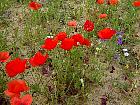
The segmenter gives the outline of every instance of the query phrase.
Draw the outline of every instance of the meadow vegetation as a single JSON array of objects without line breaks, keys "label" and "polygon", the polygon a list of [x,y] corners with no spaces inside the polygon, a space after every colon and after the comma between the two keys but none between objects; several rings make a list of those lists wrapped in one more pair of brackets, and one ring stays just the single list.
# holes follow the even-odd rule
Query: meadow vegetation
[{"label": "meadow vegetation", "polygon": [[[18,57],[22,59],[28,59],[34,56],[39,51],[43,54],[47,53],[49,57],[43,65],[35,67],[31,66],[28,61],[28,69],[12,78],[7,75],[5,71],[6,63],[0,63],[0,105],[9,105],[9,98],[3,93],[7,88],[7,82],[18,79],[25,80],[30,88],[27,93],[31,94],[33,98],[32,105],[140,105],[140,32],[140,8],[132,5],[135,0],[121,0],[115,5],[110,5],[106,3],[97,5],[96,0],[37,0],[43,6],[40,9],[36,10],[29,9],[28,5],[30,0],[0,0],[0,51],[8,51],[10,54],[10,59],[8,62]],[[91,43],[91,46],[82,46],[74,47],[69,51],[62,49],[58,44],[54,50],[48,50],[41,48],[46,38],[51,36],[55,37],[60,32],[66,32],[68,38],[77,33],[84,35],[82,37],[89,39]],[[98,36],[97,32],[107,27],[116,30],[116,34],[109,40],[101,40]],[[82,28],[86,20],[91,20],[94,24],[94,30],[88,32]],[[74,19],[77,23],[76,27],[71,27],[66,24]],[[107,18],[99,18],[99,15],[104,13],[107,14]],[[118,40],[121,35],[122,44],[119,44]]]}]

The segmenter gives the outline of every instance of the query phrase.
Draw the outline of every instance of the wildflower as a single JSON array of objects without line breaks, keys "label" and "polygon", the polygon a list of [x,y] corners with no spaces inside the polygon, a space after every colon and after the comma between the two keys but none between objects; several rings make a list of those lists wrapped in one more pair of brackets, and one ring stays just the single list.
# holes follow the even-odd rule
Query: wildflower
[{"label": "wildflower", "polygon": [[82,77],[80,80],[80,81],[82,85],[83,88],[84,86],[84,81]]},{"label": "wildflower", "polygon": [[119,60],[120,59],[120,55],[119,54],[115,54],[113,58],[115,60]]},{"label": "wildflower", "polygon": [[118,45],[122,45],[123,43],[122,37],[119,37],[117,41]]},{"label": "wildflower", "polygon": [[100,13],[99,18],[106,18],[107,16],[107,14],[101,14]]},{"label": "wildflower", "polygon": [[65,39],[67,35],[66,32],[59,32],[56,36],[58,39],[59,40],[61,41]]},{"label": "wildflower", "polygon": [[62,42],[60,46],[62,49],[67,50],[71,50],[74,44],[74,39],[70,38],[65,38]]},{"label": "wildflower", "polygon": [[126,63],[125,68],[128,69],[129,67],[128,63],[127,65]]},{"label": "wildflower", "polygon": [[101,30],[98,32],[98,37],[101,39],[111,39],[112,37],[116,32],[116,31],[110,28],[106,28]]},{"label": "wildflower", "polygon": [[125,33],[123,32],[117,31],[116,33],[117,35],[121,35],[121,36]]},{"label": "wildflower", "polygon": [[92,21],[88,20],[86,20],[86,22],[84,24],[84,30],[89,31],[87,32],[91,32],[94,28],[94,23]]},{"label": "wildflower", "polygon": [[34,66],[38,66],[43,65],[46,61],[48,57],[48,55],[47,53],[44,57],[41,52],[38,51],[34,56],[35,57],[33,57],[29,60],[31,65]]},{"label": "wildflower", "polygon": [[84,37],[80,34],[76,34],[74,35],[70,38],[74,39],[74,45],[77,46],[79,46],[77,44],[79,43],[77,43],[78,41],[81,45],[83,43],[84,39]]},{"label": "wildflower", "polygon": [[27,94],[21,98],[17,97],[15,97],[11,98],[10,103],[12,105],[31,105],[31,104],[33,100],[31,95],[29,94]]},{"label": "wildflower", "polygon": [[26,62],[27,60],[26,59],[22,60],[19,58],[17,58],[7,63],[5,69],[6,67],[6,73],[7,73],[9,77],[13,77],[20,73],[24,72],[26,67]]},{"label": "wildflower", "polygon": [[102,50],[102,48],[97,47],[96,50],[97,52]]},{"label": "wildflower", "polygon": [[82,45],[91,46],[91,43],[89,39],[85,38],[84,37],[84,42],[83,40]]},{"label": "wildflower", "polygon": [[140,1],[138,0],[135,1],[131,4],[135,7],[140,7]]},{"label": "wildflower", "polygon": [[104,94],[101,98],[101,105],[107,105],[107,96],[105,95]]},{"label": "wildflower", "polygon": [[47,38],[54,38],[54,36],[47,36]]},{"label": "wildflower", "polygon": [[108,4],[112,5],[116,5],[118,2],[118,0],[108,0]]},{"label": "wildflower", "polygon": [[72,21],[70,21],[66,24],[68,24],[68,26],[72,27],[76,27],[77,26],[77,22],[74,20]]},{"label": "wildflower", "polygon": [[117,31],[116,33],[118,36],[118,40],[117,41],[118,45],[122,45],[123,43],[122,34],[123,36],[124,32],[121,32]]},{"label": "wildflower", "polygon": [[33,10],[37,10],[41,8],[42,6],[42,5],[34,1],[33,1],[29,3],[28,7]]},{"label": "wildflower", "polygon": [[126,52],[125,51],[124,56],[128,57],[126,56],[129,56],[129,54],[130,53]]},{"label": "wildflower", "polygon": [[9,60],[10,57],[9,52],[2,51],[4,52],[0,52],[0,62],[6,62],[8,58]]},{"label": "wildflower", "polygon": [[121,50],[125,51],[123,52],[127,52],[129,50],[125,48]]},{"label": "wildflower", "polygon": [[52,38],[48,38],[45,40],[45,44],[41,46],[43,48],[48,50],[52,50],[53,49],[57,46],[58,40],[57,38],[53,39]]},{"label": "wildflower", "polygon": [[95,1],[99,4],[102,4],[106,1],[102,0],[97,0]]},{"label": "wildflower", "polygon": [[20,92],[23,92],[29,90],[29,88],[26,84],[24,80],[13,80],[9,82],[8,83],[7,85],[8,89],[4,91],[5,94],[10,97],[19,97],[20,96]]}]

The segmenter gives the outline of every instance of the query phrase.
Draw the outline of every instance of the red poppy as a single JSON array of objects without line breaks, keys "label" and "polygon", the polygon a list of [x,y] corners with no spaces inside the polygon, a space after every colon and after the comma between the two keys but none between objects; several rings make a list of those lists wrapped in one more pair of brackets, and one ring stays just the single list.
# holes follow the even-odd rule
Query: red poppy
[{"label": "red poppy", "polygon": [[48,55],[47,53],[44,57],[41,52],[37,52],[34,56],[35,57],[33,57],[29,60],[31,65],[34,66],[38,66],[43,65],[46,61],[48,57]]},{"label": "red poppy", "polygon": [[31,95],[29,94],[27,94],[21,98],[17,97],[13,97],[10,101],[10,104],[13,105],[31,105],[31,104],[33,100]]},{"label": "red poppy", "polygon": [[20,73],[24,72],[26,67],[26,61],[28,61],[24,59],[24,60],[19,59],[21,58],[17,58],[11,61],[6,64],[6,73],[7,73],[9,77],[13,77]]},{"label": "red poppy", "polygon": [[60,46],[62,49],[67,50],[71,50],[74,44],[74,39],[70,38],[65,38],[62,42]]},{"label": "red poppy", "polygon": [[42,5],[34,1],[33,1],[31,2],[30,2],[28,7],[33,10],[37,10],[41,8],[42,6]]},{"label": "red poppy", "polygon": [[140,0],[136,0],[138,1],[135,1],[131,4],[136,7],[140,7]]},{"label": "red poppy", "polygon": [[69,21],[68,24],[68,26],[72,27],[76,27],[77,25],[77,23],[74,19],[73,21]]},{"label": "red poppy", "polygon": [[118,0],[108,0],[108,4],[113,5],[117,4],[118,2]]},{"label": "red poppy", "polygon": [[61,41],[65,39],[67,35],[65,32],[60,32],[55,36],[59,39],[57,40],[61,40]]},{"label": "red poppy", "polygon": [[101,14],[100,13],[99,18],[106,18],[107,16],[107,14]]},{"label": "red poppy", "polygon": [[99,4],[103,4],[104,2],[104,0],[97,0],[95,1]]},{"label": "red poppy", "polygon": [[8,61],[6,60],[10,58],[9,52],[3,52],[5,51],[1,52],[0,53],[0,62],[5,62]]},{"label": "red poppy", "polygon": [[84,30],[88,31],[89,32],[93,30],[94,28],[94,23],[92,21],[88,20],[86,20],[86,22],[84,24]]},{"label": "red poppy", "polygon": [[26,84],[24,80],[13,80],[9,82],[8,82],[7,86],[8,88],[5,92],[6,95],[10,97],[16,97],[14,96],[19,97],[20,96],[20,92],[23,92],[29,90],[29,88]]},{"label": "red poppy", "polygon": [[77,46],[78,46],[77,43],[79,42],[81,45],[84,40],[84,37],[80,34],[76,34],[74,35],[70,38],[74,39],[74,45]]},{"label": "red poppy", "polygon": [[89,39],[85,38],[84,37],[84,42],[83,40],[82,45],[91,46],[91,43]]},{"label": "red poppy", "polygon": [[45,44],[41,46],[43,48],[48,50],[52,50],[53,49],[57,46],[58,40],[57,38],[53,39],[52,38],[48,38],[45,40]]},{"label": "red poppy", "polygon": [[116,31],[110,28],[106,28],[101,30],[98,32],[98,37],[102,39],[111,39],[111,38],[116,32]]},{"label": "red poppy", "polygon": [[20,93],[15,93],[8,91],[10,90],[5,90],[4,93],[8,96],[12,98],[13,97],[20,97]]}]

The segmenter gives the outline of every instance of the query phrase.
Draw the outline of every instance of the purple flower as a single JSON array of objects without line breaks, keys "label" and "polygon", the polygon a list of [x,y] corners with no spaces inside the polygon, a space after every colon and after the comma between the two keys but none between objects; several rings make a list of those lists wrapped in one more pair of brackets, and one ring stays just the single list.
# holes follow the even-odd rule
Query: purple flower
[{"label": "purple flower", "polygon": [[122,45],[123,43],[122,37],[119,37],[117,41],[118,45]]},{"label": "purple flower", "polygon": [[101,98],[101,105],[107,105],[107,98],[104,94]]},{"label": "purple flower", "polygon": [[119,31],[115,33],[118,35],[123,35],[125,33],[123,32]]},{"label": "purple flower", "polygon": [[115,60],[119,60],[120,56],[119,54],[115,54],[113,58]]}]

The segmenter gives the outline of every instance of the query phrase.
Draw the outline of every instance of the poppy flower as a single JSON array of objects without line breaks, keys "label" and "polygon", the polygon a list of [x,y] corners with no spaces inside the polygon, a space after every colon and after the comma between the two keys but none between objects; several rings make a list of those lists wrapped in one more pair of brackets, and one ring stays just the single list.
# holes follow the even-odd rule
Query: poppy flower
[{"label": "poppy flower", "polygon": [[28,7],[33,10],[37,10],[41,8],[42,6],[42,5],[34,1],[33,1],[29,3]]},{"label": "poppy flower", "polygon": [[5,90],[4,93],[8,96],[12,98],[13,97],[20,97],[20,93],[15,93],[8,91],[10,90]]},{"label": "poppy flower", "polygon": [[104,0],[96,0],[97,4],[103,4],[104,2]]},{"label": "poppy flower", "polygon": [[9,60],[10,57],[9,52],[2,51],[4,52],[0,52],[0,62],[6,62],[8,58]]},{"label": "poppy flower", "polygon": [[58,39],[59,40],[61,41],[65,39],[67,35],[65,32],[59,32],[56,36]]},{"label": "poppy flower", "polygon": [[65,38],[62,42],[60,46],[62,49],[67,50],[71,50],[74,44],[74,39],[70,38]]},{"label": "poppy flower", "polygon": [[83,40],[82,45],[91,46],[91,43],[89,39],[85,38],[84,37],[84,42]]},{"label": "poppy flower", "polygon": [[108,0],[108,4],[113,5],[117,4],[118,2],[118,0]]},{"label": "poppy flower", "polygon": [[26,84],[24,80],[13,80],[9,82],[8,82],[7,86],[8,88],[5,92],[6,95],[10,97],[16,97],[14,96],[19,97],[20,96],[20,92],[23,92],[29,90],[29,88]]},{"label": "poppy flower", "polygon": [[106,18],[107,16],[107,14],[101,14],[100,13],[99,18]]},{"label": "poppy flower", "polygon": [[21,98],[17,97],[15,97],[11,98],[10,103],[12,105],[31,105],[31,104],[33,100],[31,95],[29,94],[27,94]]},{"label": "poppy flower", "polygon": [[101,39],[111,39],[111,38],[116,32],[116,31],[110,28],[106,28],[101,30],[98,32],[98,37]]},{"label": "poppy flower", "polygon": [[135,7],[140,7],[140,0],[136,0],[138,1],[135,1],[131,4]]},{"label": "poppy flower", "polygon": [[57,38],[53,39],[52,38],[48,38],[45,40],[45,44],[41,46],[43,48],[48,50],[52,50],[53,49],[57,46],[58,40]]},{"label": "poppy flower", "polygon": [[68,26],[72,27],[76,27],[77,26],[77,22],[74,20],[72,21],[70,21],[66,24],[68,24]]},{"label": "poppy flower", "polygon": [[88,20],[86,20],[86,22],[84,24],[84,30],[89,31],[87,32],[91,32],[94,28],[94,23],[92,21]]},{"label": "poppy flower", "polygon": [[35,57],[32,57],[29,61],[32,66],[38,66],[43,65],[46,61],[48,57],[48,55],[47,53],[44,57],[41,52],[37,52],[34,56]]},{"label": "poppy flower", "polygon": [[13,77],[20,73],[24,72],[26,67],[26,61],[28,61],[24,59],[24,60],[19,59],[21,58],[17,58],[7,63],[5,69],[6,67],[6,73],[7,73],[9,77]]},{"label": "poppy flower", "polygon": [[74,45],[77,46],[78,46],[77,43],[79,42],[81,45],[84,40],[84,37],[80,34],[76,34],[74,35],[70,38],[74,39]]}]

